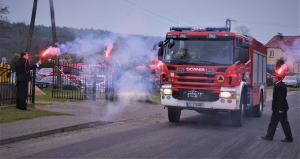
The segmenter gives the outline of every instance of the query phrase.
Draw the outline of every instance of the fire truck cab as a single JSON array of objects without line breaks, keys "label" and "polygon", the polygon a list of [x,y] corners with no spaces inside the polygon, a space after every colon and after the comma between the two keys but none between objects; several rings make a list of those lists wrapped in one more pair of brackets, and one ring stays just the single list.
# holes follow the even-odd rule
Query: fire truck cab
[{"label": "fire truck cab", "polygon": [[231,32],[228,27],[212,28],[178,27],[172,27],[166,34],[166,39],[158,44],[159,48],[158,53],[158,60],[163,61],[160,65],[161,69],[160,77],[161,87],[161,104],[168,108],[168,118],[170,122],[179,122],[182,110],[193,110],[200,113],[213,114],[220,112],[227,112],[231,113],[233,126],[241,127],[243,123],[243,115],[248,116],[261,117],[266,97],[266,60],[267,53],[266,49],[262,44],[252,37],[241,35]]}]

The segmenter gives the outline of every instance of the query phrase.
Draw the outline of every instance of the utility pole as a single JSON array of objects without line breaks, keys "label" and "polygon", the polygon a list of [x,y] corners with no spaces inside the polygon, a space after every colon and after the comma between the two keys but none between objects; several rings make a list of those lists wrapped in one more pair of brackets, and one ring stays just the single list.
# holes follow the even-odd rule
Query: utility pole
[{"label": "utility pole", "polygon": [[[34,29],[36,13],[37,4],[38,0],[34,0],[32,12],[30,28],[27,42],[26,50],[29,54],[29,55],[31,54],[30,51],[32,38]],[[33,79],[31,85],[32,83],[31,92],[31,103],[35,103],[35,87],[36,69],[34,69],[33,72]]]},{"label": "utility pole", "polygon": [[[51,21],[52,27],[53,45],[52,43],[53,48],[54,47],[56,47],[57,40],[56,33],[55,19],[54,14],[54,9],[53,0],[49,0],[50,8]],[[55,62],[56,68],[53,69],[56,69],[57,79],[58,88],[61,90],[62,89],[61,74],[59,68],[59,55],[56,55],[56,59]]]},{"label": "utility pole", "polygon": [[37,4],[38,0],[34,0],[32,12],[30,27],[28,38],[27,43],[26,52],[27,50],[30,55],[30,53],[31,43],[34,30],[35,20],[36,14]]},{"label": "utility pole", "polygon": [[227,17],[225,26],[230,29],[229,30],[230,32],[231,28],[231,21],[235,21],[233,20],[228,18]]},{"label": "utility pole", "polygon": [[54,15],[54,11],[53,0],[49,0],[50,6],[50,11],[51,19],[52,29],[53,43],[54,48],[55,47],[57,42],[56,33],[55,19]]}]

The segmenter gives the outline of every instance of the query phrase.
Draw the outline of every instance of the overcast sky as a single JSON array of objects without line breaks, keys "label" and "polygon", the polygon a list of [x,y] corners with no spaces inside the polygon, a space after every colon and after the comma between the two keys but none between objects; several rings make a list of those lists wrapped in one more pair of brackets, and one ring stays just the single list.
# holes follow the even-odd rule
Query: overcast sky
[{"label": "overcast sky", "polygon": [[[55,22],[57,26],[65,27],[84,28],[89,28],[105,30],[121,33],[125,33],[154,36],[164,36],[171,26],[193,26],[204,27],[225,26],[226,17],[235,20],[232,24],[232,28],[243,25],[250,29],[250,34],[255,38],[265,44],[274,36],[280,32],[284,35],[289,36],[299,36],[300,10],[300,0],[53,0],[55,16]],[[10,12],[8,15],[9,22],[25,22],[30,25],[33,3],[34,0],[0,0],[3,6],[8,6]],[[51,26],[49,0],[39,0],[38,3],[35,25]]]}]

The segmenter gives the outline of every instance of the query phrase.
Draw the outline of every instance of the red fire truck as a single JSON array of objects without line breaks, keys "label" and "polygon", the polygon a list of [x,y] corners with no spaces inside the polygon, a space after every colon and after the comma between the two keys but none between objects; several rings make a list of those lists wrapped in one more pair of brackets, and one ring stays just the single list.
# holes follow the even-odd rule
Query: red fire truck
[{"label": "red fire truck", "polygon": [[248,116],[261,117],[266,97],[266,79],[267,51],[263,44],[251,37],[237,34],[230,31],[230,27],[210,28],[180,27],[172,27],[166,34],[166,40],[159,42],[158,59],[162,61],[160,79],[161,85],[161,104],[168,108],[168,118],[170,122],[179,122],[182,110],[192,110],[206,114],[214,114],[218,112],[229,112],[232,117],[232,126],[241,127],[243,123],[243,115]]}]

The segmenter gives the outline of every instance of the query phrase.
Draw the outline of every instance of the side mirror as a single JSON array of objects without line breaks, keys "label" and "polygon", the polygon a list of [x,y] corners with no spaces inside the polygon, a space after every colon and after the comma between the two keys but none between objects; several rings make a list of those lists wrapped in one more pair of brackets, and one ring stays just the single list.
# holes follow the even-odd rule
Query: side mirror
[{"label": "side mirror", "polygon": [[151,74],[156,74],[156,71],[155,70],[151,70]]},{"label": "side mirror", "polygon": [[240,53],[239,59],[240,63],[244,63],[248,62],[249,58],[248,50],[246,49],[242,49],[241,48]]},{"label": "side mirror", "polygon": [[163,45],[163,41],[161,41],[158,43],[158,47],[162,47]]},{"label": "side mirror", "polygon": [[242,47],[245,48],[249,48],[250,46],[249,42],[242,42]]},{"label": "side mirror", "polygon": [[158,50],[157,54],[158,56],[158,60],[162,61],[163,57],[163,48],[161,46]]}]

